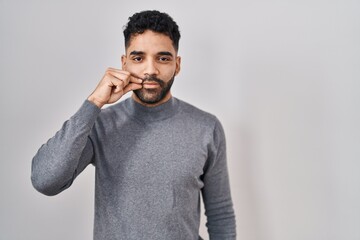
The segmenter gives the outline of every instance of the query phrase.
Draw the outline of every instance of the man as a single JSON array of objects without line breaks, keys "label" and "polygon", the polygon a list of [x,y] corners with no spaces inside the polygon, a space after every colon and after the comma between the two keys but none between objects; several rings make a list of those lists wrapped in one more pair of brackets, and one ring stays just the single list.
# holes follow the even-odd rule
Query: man
[{"label": "man", "polygon": [[[172,96],[170,90],[175,77],[180,71],[180,58],[178,54],[178,44],[180,35],[177,24],[167,14],[156,11],[144,11],[131,16],[124,32],[126,54],[122,56],[122,70],[109,68],[94,91],[77,111],[50,140],[39,149],[32,162],[32,183],[37,190],[47,195],[55,195],[68,188],[87,165],[92,164],[96,169],[94,239],[99,240],[111,239],[182,240],[199,239],[200,203],[200,191],[202,194],[207,217],[207,225],[210,239],[236,239],[235,219],[231,198],[226,160],[225,139],[222,127],[217,118],[190,105]],[[128,91],[133,91],[133,96],[107,108],[101,109],[104,105],[118,101]]]}]

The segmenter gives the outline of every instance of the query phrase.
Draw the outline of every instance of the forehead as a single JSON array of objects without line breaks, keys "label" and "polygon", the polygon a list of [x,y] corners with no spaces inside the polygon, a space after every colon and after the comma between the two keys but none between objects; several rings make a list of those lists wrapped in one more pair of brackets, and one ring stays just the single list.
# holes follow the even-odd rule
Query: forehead
[{"label": "forehead", "polygon": [[159,52],[167,51],[173,53],[175,56],[175,48],[174,48],[172,40],[167,35],[148,30],[144,32],[144,33],[131,36],[130,42],[128,47],[126,50],[127,54],[133,51],[141,51],[145,53],[152,54]]}]

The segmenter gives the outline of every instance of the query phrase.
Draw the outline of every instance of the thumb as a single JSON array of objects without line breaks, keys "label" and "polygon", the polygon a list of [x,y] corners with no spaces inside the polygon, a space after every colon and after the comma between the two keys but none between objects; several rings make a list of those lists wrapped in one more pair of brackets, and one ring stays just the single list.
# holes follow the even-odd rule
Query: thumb
[{"label": "thumb", "polygon": [[129,84],[123,89],[124,93],[125,94],[130,91],[137,90],[142,88],[142,84],[135,83],[131,83]]}]

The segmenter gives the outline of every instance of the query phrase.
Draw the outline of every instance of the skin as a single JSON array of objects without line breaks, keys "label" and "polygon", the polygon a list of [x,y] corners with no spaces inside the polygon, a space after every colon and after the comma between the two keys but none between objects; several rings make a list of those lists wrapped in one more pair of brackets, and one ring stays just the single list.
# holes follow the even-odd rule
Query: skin
[{"label": "skin", "polygon": [[[133,35],[129,45],[126,50],[126,54],[121,57],[122,65],[122,69],[108,68],[103,77],[95,89],[87,99],[100,108],[106,104],[110,104],[116,102],[129,91],[138,90],[142,92],[143,96],[147,99],[153,99],[161,90],[161,86],[154,81],[148,80],[146,77],[153,76],[167,83],[175,76],[179,73],[181,60],[180,56],[178,56],[171,39],[166,35],[148,30],[141,34]],[[133,93],[132,98],[137,102],[143,105],[150,107],[161,105],[172,97],[170,90],[161,101],[154,103],[146,103],[141,100]]]}]

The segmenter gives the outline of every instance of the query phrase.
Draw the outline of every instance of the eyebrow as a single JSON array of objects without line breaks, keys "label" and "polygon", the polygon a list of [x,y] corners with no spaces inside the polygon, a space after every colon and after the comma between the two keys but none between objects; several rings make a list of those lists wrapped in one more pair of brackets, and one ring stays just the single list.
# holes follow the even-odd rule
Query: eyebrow
[{"label": "eyebrow", "polygon": [[142,51],[132,51],[132,53],[131,51],[129,55],[144,55],[146,54]]},{"label": "eyebrow", "polygon": [[157,55],[165,55],[173,57],[173,54],[171,52],[165,51],[160,51],[162,52],[158,52]]},{"label": "eyebrow", "polygon": [[[173,57],[173,54],[171,52],[165,51],[161,51],[156,54],[158,55],[164,55]],[[129,53],[131,54],[128,55],[145,55],[145,52],[141,51],[137,51],[135,50]]]}]

